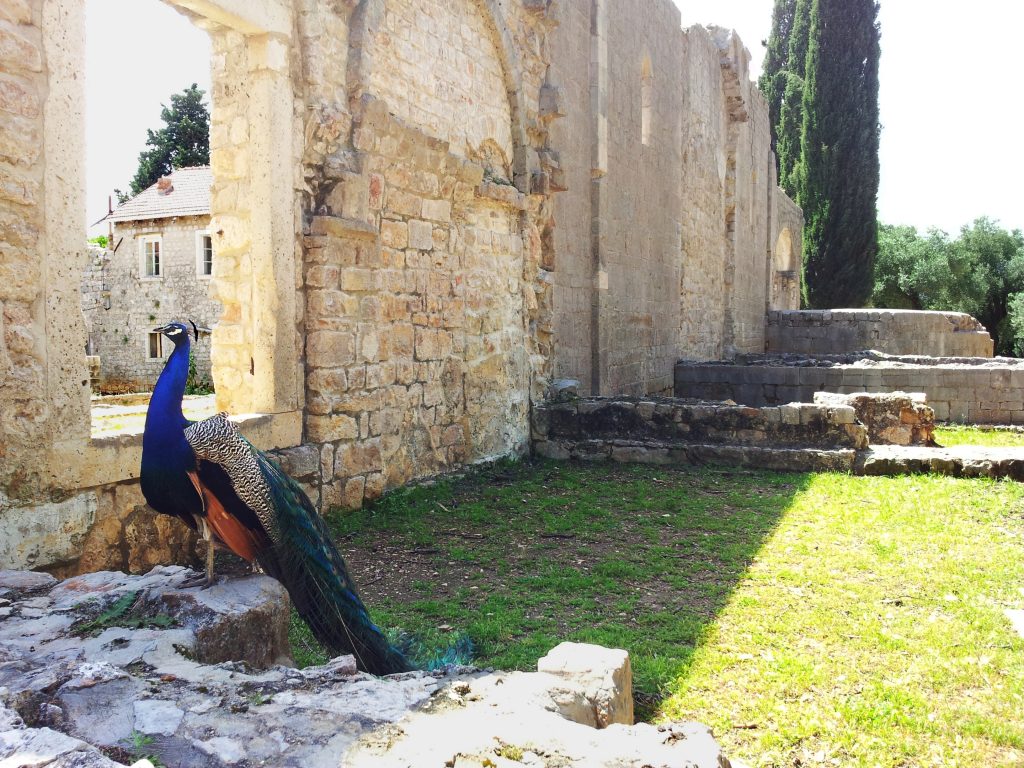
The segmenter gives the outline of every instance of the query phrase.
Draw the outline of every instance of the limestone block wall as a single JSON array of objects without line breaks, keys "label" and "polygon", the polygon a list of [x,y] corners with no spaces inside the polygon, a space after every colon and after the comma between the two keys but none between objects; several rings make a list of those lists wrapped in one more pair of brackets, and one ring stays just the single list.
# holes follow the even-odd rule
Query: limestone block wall
[{"label": "limestone block wall", "polygon": [[726,139],[725,220],[726,253],[724,286],[726,314],[723,341],[725,355],[763,350],[764,320],[767,298],[767,278],[770,250],[769,238],[770,192],[776,188],[771,151],[767,106],[748,74],[749,55],[734,31],[713,27],[709,31],[719,51],[722,63],[722,88],[729,117]]},{"label": "limestone block wall", "polygon": [[[768,306],[773,194],[760,136],[762,125],[738,40],[702,29],[683,32],[670,0],[363,0],[359,3],[330,0],[167,0],[211,35],[211,229],[217,256],[209,295],[220,304],[210,359],[220,407],[236,414],[261,414],[248,428],[256,446],[296,451],[293,470],[321,505],[356,504],[408,479],[527,449],[529,412],[557,371],[589,383],[594,391],[662,392],[671,386],[671,362],[694,351],[753,347],[762,334],[753,308]],[[83,0],[20,0],[0,8],[0,186],[2,339],[0,500],[6,564],[70,568],[81,562],[95,531],[109,532],[127,563],[138,538],[127,523],[139,506],[134,484],[139,461],[139,436],[91,441],[80,280],[85,268],[82,123]],[[698,195],[701,215],[687,219]]]},{"label": "limestone block wall", "polygon": [[681,152],[679,126],[682,104],[678,78],[682,65],[681,31],[678,10],[670,3],[653,3],[648,0],[617,0],[606,4],[608,65],[607,106],[607,164],[604,175],[594,184],[600,188],[596,206],[602,279],[599,324],[599,348],[602,391],[627,394],[669,391],[672,385],[666,373],[677,357],[679,292],[681,269],[679,226],[681,179]]},{"label": "limestone block wall", "polygon": [[[149,359],[149,334],[152,329],[171,320],[193,321],[202,328],[213,328],[221,315],[221,306],[208,295],[211,278],[197,273],[197,233],[210,233],[208,216],[119,223],[114,230],[115,252],[106,255],[98,272],[103,289],[96,303],[83,296],[91,353],[100,357],[100,385],[126,384],[141,392],[152,388],[171,350],[168,343],[163,358]],[[140,245],[142,237],[159,235],[161,243],[161,277],[148,278],[141,274]],[[194,348],[197,372],[201,378],[210,379],[210,338],[205,334]]]},{"label": "limestone block wall", "polygon": [[[220,305],[211,355],[219,406],[234,413],[263,413],[247,429],[258,447],[293,449],[290,468],[318,502],[355,504],[407,479],[527,448],[527,409],[550,380],[554,331],[551,312],[552,198],[558,169],[546,133],[558,114],[541,110],[552,21],[546,4],[469,0],[431,4],[393,0],[338,3],[327,0],[268,0],[253,4],[167,0],[209,33],[213,42],[211,103],[212,231],[217,254],[210,294]],[[4,71],[0,90],[3,301],[0,468],[0,563],[53,569],[143,566],[136,525],[139,436],[90,440],[81,277],[86,268],[81,123],[84,0],[29,0],[2,9]],[[150,315],[193,313],[162,304],[134,309],[148,326]],[[144,305],[157,300],[143,291],[137,298]]]},{"label": "limestone block wall", "polygon": [[482,159],[491,174],[506,180],[512,177],[513,146],[511,109],[505,89],[501,63],[481,7],[475,2],[443,2],[439,0],[420,0],[414,3],[391,0],[384,4],[375,24],[368,24],[369,38],[364,44],[364,55],[372,58],[376,66],[368,74],[366,89],[386,102],[394,115],[408,124],[419,126],[430,135],[446,143],[454,154]]},{"label": "limestone block wall", "polygon": [[[559,52],[552,68],[552,78],[557,80],[560,97],[558,108],[565,117],[552,122],[550,130],[551,144],[557,150],[560,182],[568,190],[554,197],[556,224],[548,233],[556,260],[553,273],[554,331],[557,341],[554,358],[555,377],[578,379],[586,392],[600,389],[600,361],[596,354],[598,269],[596,260],[599,254],[597,233],[592,233],[592,169],[601,165],[593,139],[599,117],[592,111],[591,30],[591,3],[565,2],[557,5],[559,25],[550,32],[551,46]],[[593,74],[596,88],[598,72],[607,72],[596,61]]]},{"label": "limestone block wall", "polygon": [[988,332],[975,318],[963,313],[902,310],[833,310],[829,311],[780,311],[768,313],[767,351],[773,353],[817,354],[822,355],[841,354],[871,349],[892,355],[992,358],[993,342]]},{"label": "limestone block wall", "polygon": [[[546,228],[548,193],[538,152],[528,151],[527,142],[544,141],[543,126],[537,125],[529,141],[521,129],[524,112],[537,115],[544,65],[533,55],[509,55],[508,30],[542,33],[545,14],[512,4],[489,18],[485,3],[433,3],[390,0],[361,5],[347,22],[352,43],[346,54],[351,113],[335,123],[351,126],[351,137],[320,141],[311,156],[323,171],[312,183],[314,216],[304,237],[305,442],[320,453],[317,481],[323,506],[355,506],[413,478],[435,474],[467,463],[526,450],[530,397],[543,389],[550,365],[550,301],[542,230]],[[509,77],[516,79],[519,94],[509,92]]]},{"label": "limestone block wall", "polygon": [[682,273],[680,289],[680,356],[702,359],[720,359],[723,353],[726,313],[724,280],[727,260],[726,216],[727,140],[731,119],[722,88],[722,71],[719,50],[710,34],[702,28],[692,28],[686,33],[682,74],[683,81],[682,134],[682,174],[687,181],[682,190]]},{"label": "limestone block wall", "polygon": [[752,407],[664,398],[590,397],[540,405],[533,412],[533,450],[537,455],[558,460],[640,462],[662,465],[679,464],[716,463],[791,471],[851,471],[857,451],[868,446],[868,430],[857,421],[855,409],[848,405],[792,403],[776,407]]},{"label": "limestone block wall", "polygon": [[[63,168],[76,164],[84,151],[83,110],[79,65],[84,47],[81,3],[52,1],[5,3],[0,10],[0,234],[0,510],[17,500],[36,497],[53,484],[53,456],[88,439],[88,374],[84,353],[84,327],[79,302],[79,282],[85,262],[84,213],[84,184],[80,175],[62,173]],[[44,36],[44,25],[53,32]]]},{"label": "limestone block wall", "polygon": [[931,362],[913,358],[908,361],[821,363],[814,365],[761,364],[757,365],[702,364],[677,364],[675,371],[675,393],[677,397],[729,400],[752,406],[811,401],[816,392],[853,393],[923,392],[938,421],[984,424],[1024,424],[1024,365],[1005,359],[978,365],[979,360],[937,358]]}]

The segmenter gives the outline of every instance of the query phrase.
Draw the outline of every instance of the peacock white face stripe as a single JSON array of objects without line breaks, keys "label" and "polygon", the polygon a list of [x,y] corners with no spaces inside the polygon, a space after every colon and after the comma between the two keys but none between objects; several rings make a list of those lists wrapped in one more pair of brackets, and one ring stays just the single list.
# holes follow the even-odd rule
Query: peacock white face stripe
[{"label": "peacock white face stripe", "polygon": [[262,472],[252,446],[239,434],[235,425],[229,421],[225,413],[220,413],[212,417],[195,423],[185,428],[185,438],[198,458],[218,464],[225,470],[237,495],[257,516],[271,540],[277,542],[279,537],[271,492]]}]

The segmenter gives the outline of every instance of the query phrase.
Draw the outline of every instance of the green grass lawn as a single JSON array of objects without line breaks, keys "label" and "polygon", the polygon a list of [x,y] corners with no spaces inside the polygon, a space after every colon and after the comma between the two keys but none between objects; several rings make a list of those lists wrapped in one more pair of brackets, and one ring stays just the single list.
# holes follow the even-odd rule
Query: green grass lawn
[{"label": "green grass lawn", "polygon": [[946,425],[936,428],[934,438],[937,443],[944,447],[959,445],[970,445],[992,447],[1024,447],[1024,431],[1009,429],[985,429],[974,426],[952,425]]},{"label": "green grass lawn", "polygon": [[[852,765],[856,766],[1023,765],[1024,754],[1024,641],[1012,633],[1002,609],[1024,607],[1024,495],[1019,484],[934,477],[864,478],[846,476],[758,473],[735,470],[543,463],[498,467],[457,480],[393,494],[362,512],[330,516],[341,548],[374,616],[382,626],[403,628],[442,644],[459,631],[475,640],[479,665],[530,670],[555,643],[566,639],[627,648],[633,661],[639,713],[648,719],[691,718],[710,724],[728,752],[756,766]],[[317,649],[298,627],[292,637],[303,661],[318,661]]]}]

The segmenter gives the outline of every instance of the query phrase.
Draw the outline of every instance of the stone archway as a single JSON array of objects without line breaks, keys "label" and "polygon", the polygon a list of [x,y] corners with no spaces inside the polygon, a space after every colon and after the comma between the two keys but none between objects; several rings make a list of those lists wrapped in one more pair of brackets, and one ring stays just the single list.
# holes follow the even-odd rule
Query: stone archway
[{"label": "stone archway", "polygon": [[769,310],[780,310],[799,309],[800,303],[800,272],[793,240],[793,232],[786,226],[778,235],[772,255],[771,296]]}]

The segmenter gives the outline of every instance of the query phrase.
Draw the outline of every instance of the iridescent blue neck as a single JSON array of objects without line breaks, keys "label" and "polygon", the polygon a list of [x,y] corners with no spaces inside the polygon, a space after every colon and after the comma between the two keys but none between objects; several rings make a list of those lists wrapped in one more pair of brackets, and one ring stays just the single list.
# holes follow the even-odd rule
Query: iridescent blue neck
[{"label": "iridescent blue neck", "polygon": [[170,437],[176,433],[180,434],[188,422],[184,417],[182,411],[182,403],[188,374],[190,345],[188,338],[176,345],[156,384],[148,409],[146,422],[145,435],[157,439]]}]

